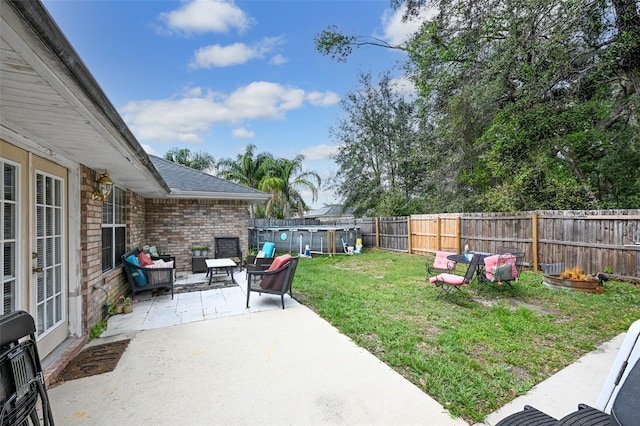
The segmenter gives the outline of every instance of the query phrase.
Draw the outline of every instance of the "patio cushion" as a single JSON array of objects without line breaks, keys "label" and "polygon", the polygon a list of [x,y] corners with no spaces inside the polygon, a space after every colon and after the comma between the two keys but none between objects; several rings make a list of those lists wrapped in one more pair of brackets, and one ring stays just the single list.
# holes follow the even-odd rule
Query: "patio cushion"
[{"label": "patio cushion", "polygon": [[509,262],[502,265],[496,266],[492,268],[492,273],[494,281],[504,281],[513,280],[512,269],[512,263]]},{"label": "patio cushion", "polygon": [[[284,254],[284,255],[276,257],[273,262],[270,266],[267,271],[273,271],[278,269],[284,266],[292,260],[292,256],[288,254]],[[261,288],[270,288],[272,282],[275,286],[282,285],[282,280],[278,276],[270,275],[265,275],[262,280],[260,284]],[[274,287],[273,290],[279,290],[279,288]]]},{"label": "patio cushion", "polygon": [[464,285],[464,277],[459,275],[448,273],[443,273],[436,276],[429,278],[430,283],[442,282],[453,285]]},{"label": "patio cushion", "polygon": [[142,252],[138,254],[138,259],[140,266],[145,267],[152,264],[153,263],[150,256],[146,253]]},{"label": "patio cushion", "polygon": [[[136,283],[139,287],[143,287],[147,285],[148,281],[145,275],[142,270],[137,268],[133,268],[131,273]],[[126,258],[126,261],[140,268],[140,265],[137,257],[132,254]]]},{"label": "patio cushion", "polygon": [[275,244],[271,242],[265,242],[263,246],[261,251],[264,253],[264,257],[268,258],[272,258],[274,256],[275,252]]},{"label": "patio cushion", "polygon": [[455,255],[456,253],[441,251],[437,251],[435,259],[434,259],[432,267],[436,269],[442,269],[442,270],[455,268],[456,263],[451,261],[447,257],[450,255]]},{"label": "patio cushion", "polygon": [[[485,270],[485,275],[488,279],[492,281],[496,281],[493,276],[493,269],[497,266],[502,265],[506,263],[511,263],[511,269],[512,279],[518,279],[518,273],[516,265],[516,259],[514,255],[510,254],[497,254],[484,258]],[[506,280],[503,277],[502,280]]]}]

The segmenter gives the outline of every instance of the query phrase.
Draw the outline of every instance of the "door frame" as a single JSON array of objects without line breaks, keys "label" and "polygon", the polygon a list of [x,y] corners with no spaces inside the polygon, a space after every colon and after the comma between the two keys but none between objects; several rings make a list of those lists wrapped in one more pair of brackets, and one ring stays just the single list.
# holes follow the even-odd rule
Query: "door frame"
[{"label": "door frame", "polygon": [[[81,251],[80,190],[81,166],[57,153],[45,148],[42,144],[32,142],[4,127],[0,126],[0,146],[3,157],[21,165],[20,180],[20,213],[21,217],[19,233],[22,243],[17,254],[18,258],[18,266],[23,279],[18,294],[18,309],[22,309],[34,314],[30,296],[32,267],[31,253],[35,243],[35,232],[32,228],[35,220],[35,172],[38,168],[33,164],[39,161],[45,161],[66,169],[64,190],[66,194],[65,216],[66,296],[66,338],[83,336],[83,309]],[[55,347],[38,349],[42,357],[53,351]]]}]

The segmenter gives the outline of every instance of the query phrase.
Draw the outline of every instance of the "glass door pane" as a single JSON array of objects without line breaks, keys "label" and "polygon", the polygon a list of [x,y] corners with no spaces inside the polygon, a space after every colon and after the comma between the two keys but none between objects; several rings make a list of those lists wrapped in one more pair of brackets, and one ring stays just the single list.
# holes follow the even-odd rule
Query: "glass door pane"
[{"label": "glass door pane", "polygon": [[0,290],[2,294],[2,302],[0,305],[0,316],[9,313],[17,309],[17,265],[18,205],[18,166],[10,164],[4,160],[0,158],[0,178],[2,182],[2,186],[0,186],[0,220],[3,224],[0,228],[0,254],[2,257],[2,269],[0,277]]},{"label": "glass door pane", "polygon": [[64,305],[64,286],[62,281],[64,276],[63,252],[64,248],[63,227],[62,219],[64,215],[63,207],[62,180],[54,176],[36,173],[36,229],[37,267],[41,269],[36,280],[37,288],[37,320],[37,335],[42,335],[62,322],[65,318]]}]

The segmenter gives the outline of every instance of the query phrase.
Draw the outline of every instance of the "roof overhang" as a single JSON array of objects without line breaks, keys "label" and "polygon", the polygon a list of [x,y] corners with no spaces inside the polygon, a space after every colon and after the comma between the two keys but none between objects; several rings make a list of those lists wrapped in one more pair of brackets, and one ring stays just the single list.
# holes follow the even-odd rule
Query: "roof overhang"
[{"label": "roof overhang", "polygon": [[82,61],[41,3],[37,1],[0,0],[0,137],[10,142],[15,141],[49,157],[58,157],[63,162],[81,164],[100,172],[107,170],[116,184],[149,198],[167,197],[170,190],[143,149],[101,89]]},{"label": "roof overhang", "polygon": [[258,203],[270,199],[271,195],[266,193],[262,194],[256,193],[252,194],[234,193],[197,192],[193,191],[183,191],[172,189],[170,196],[166,198],[177,199],[211,199],[222,200],[245,201],[250,204]]}]

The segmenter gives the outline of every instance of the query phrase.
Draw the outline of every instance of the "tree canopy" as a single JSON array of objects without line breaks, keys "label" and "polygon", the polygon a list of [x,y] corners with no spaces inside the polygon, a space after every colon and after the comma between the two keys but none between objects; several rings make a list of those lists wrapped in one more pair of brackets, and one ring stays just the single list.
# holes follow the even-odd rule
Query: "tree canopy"
[{"label": "tree canopy", "polygon": [[[640,205],[640,131],[640,14],[636,0],[570,0],[559,2],[548,0],[480,1],[446,0],[428,2],[424,0],[393,0],[394,7],[406,7],[405,18],[418,17],[427,6],[434,12],[411,39],[399,46],[386,46],[377,40],[340,34],[334,27],[316,37],[316,50],[345,61],[353,48],[369,45],[407,51],[406,71],[416,85],[419,94],[414,109],[405,116],[413,136],[393,134],[393,144],[409,146],[395,155],[420,155],[411,167],[422,176],[420,181],[411,184],[412,193],[378,185],[379,174],[363,173],[361,185],[378,188],[377,199],[407,197],[402,204],[420,204],[429,212],[458,210],[507,211],[542,209],[636,208]],[[344,161],[361,162],[359,149],[349,144],[362,144],[361,134],[374,130],[364,119],[374,100],[356,103],[353,98],[343,106],[353,133],[351,138],[342,137]],[[360,196],[352,189],[351,177],[344,173],[336,186],[353,206],[371,210],[365,190]],[[400,156],[393,161],[384,160],[382,174],[390,173]]]},{"label": "tree canopy", "polygon": [[271,217],[284,218],[294,216],[301,216],[310,209],[305,202],[300,191],[306,189],[311,193],[313,202],[317,199],[317,194],[321,184],[320,176],[315,171],[304,171],[302,165],[304,155],[298,155],[293,159],[275,158],[269,153],[255,154],[256,146],[251,144],[246,147],[245,152],[237,155],[236,159],[222,158],[216,165],[219,174],[222,178],[272,194],[271,199],[257,206],[250,205],[250,217]]}]

